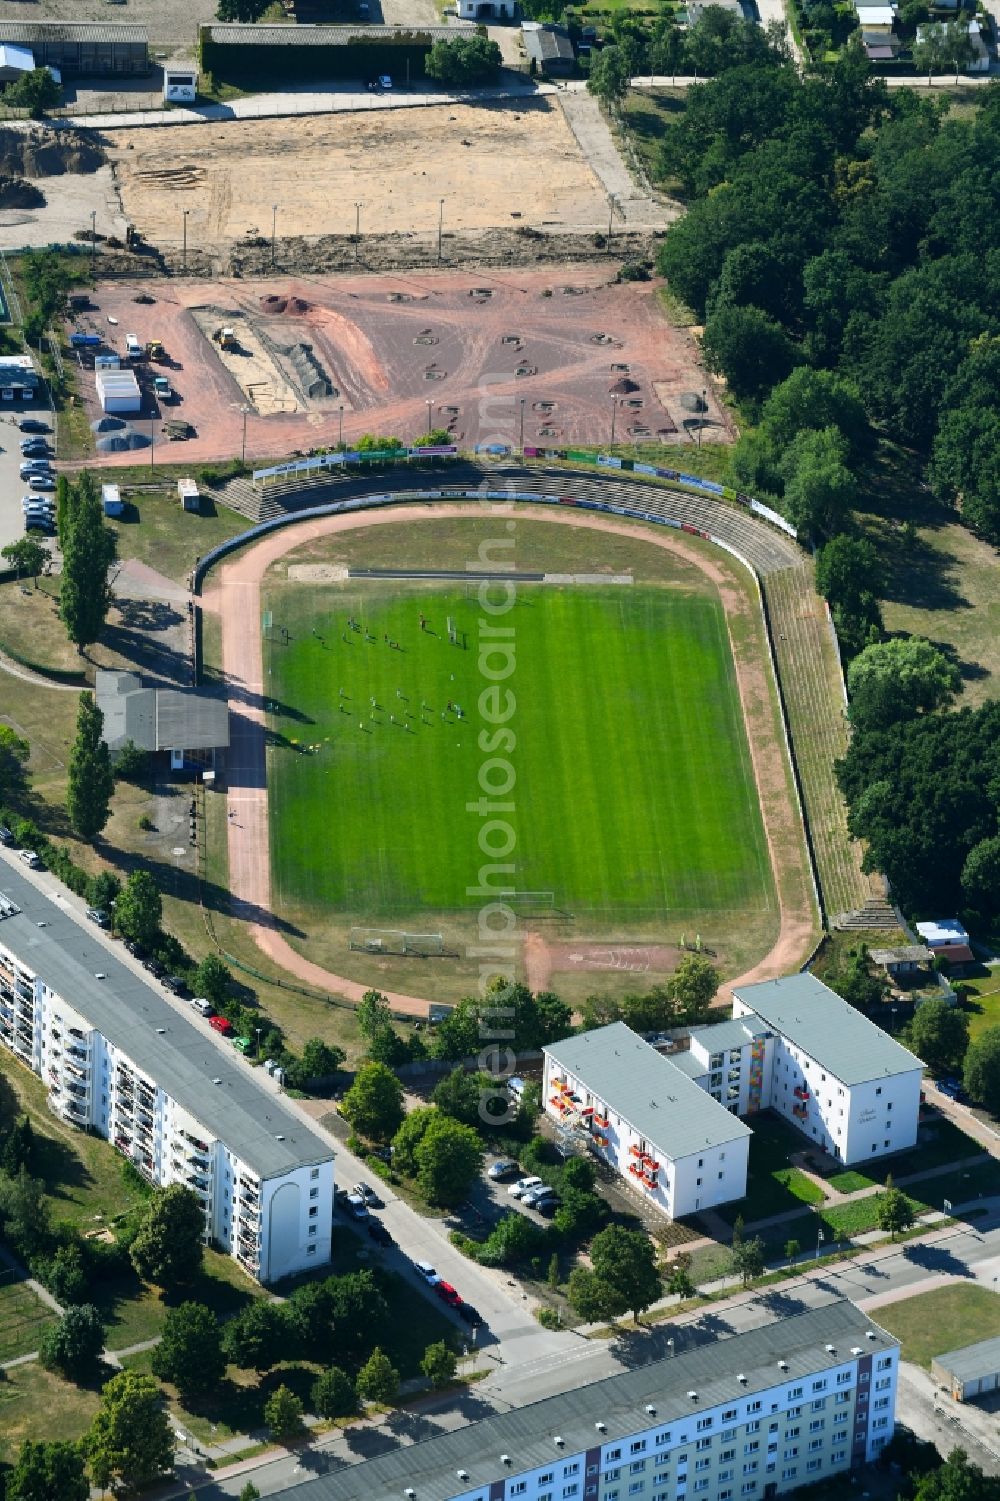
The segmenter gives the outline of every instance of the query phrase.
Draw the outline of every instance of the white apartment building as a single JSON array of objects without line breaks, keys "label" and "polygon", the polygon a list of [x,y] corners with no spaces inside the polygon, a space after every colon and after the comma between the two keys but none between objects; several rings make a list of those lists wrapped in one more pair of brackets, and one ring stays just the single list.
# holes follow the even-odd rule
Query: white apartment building
[{"label": "white apartment building", "polygon": [[62,1120],[105,1137],[154,1185],[181,1183],[197,1193],[205,1211],[205,1239],[230,1253],[252,1276],[265,1283],[330,1261],[334,1184],[333,1153],[324,1141],[260,1085],[253,1071],[175,1009],[154,986],[118,959],[98,938],[16,871],[4,866],[0,880],[0,1042],[46,1082],[49,1107]]},{"label": "white apartment building", "polygon": [[301,1501],[515,1501],[762,1501],[847,1472],[876,1457],[893,1434],[899,1343],[847,1300],[838,1300],[722,1339],[694,1325],[675,1331],[679,1348],[674,1356],[427,1439],[279,1492]]},{"label": "white apartment building", "polygon": [[623,1023],[616,1023],[548,1045],[544,1050],[543,1102],[546,1113],[562,1126],[588,1131],[592,1148],[651,1203],[670,1218],[679,1218],[745,1196],[750,1130]]}]

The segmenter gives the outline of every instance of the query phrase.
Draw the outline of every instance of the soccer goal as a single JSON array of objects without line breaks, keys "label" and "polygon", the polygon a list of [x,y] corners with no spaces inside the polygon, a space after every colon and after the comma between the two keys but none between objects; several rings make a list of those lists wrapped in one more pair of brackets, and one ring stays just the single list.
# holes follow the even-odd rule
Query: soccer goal
[{"label": "soccer goal", "polygon": [[349,938],[350,949],[375,955],[394,955],[426,957],[442,956],[446,953],[442,933],[419,934],[401,930],[387,930],[362,927],[351,927]]},{"label": "soccer goal", "polygon": [[551,890],[525,890],[509,888],[499,893],[504,901],[515,911],[536,916],[543,915],[556,915],[559,910],[556,905],[555,892]]}]

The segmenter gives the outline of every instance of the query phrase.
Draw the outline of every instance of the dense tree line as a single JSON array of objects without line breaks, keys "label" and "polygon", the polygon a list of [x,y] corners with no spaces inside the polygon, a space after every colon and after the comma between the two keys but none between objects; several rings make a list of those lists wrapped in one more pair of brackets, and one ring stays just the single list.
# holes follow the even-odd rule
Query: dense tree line
[{"label": "dense tree line", "polygon": [[[970,113],[950,119],[947,104],[874,81],[859,45],[854,44],[818,76],[802,77],[774,50],[689,91],[684,117],[664,136],[661,169],[689,197],[689,211],[667,232],[658,263],[676,292],[705,320],[705,352],[752,415],[761,414],[772,390],[800,367],[833,375],[886,435],[913,447],[927,460],[931,487],[988,538],[1000,536],[1000,429],[993,411],[1000,361],[1000,220],[996,174],[984,168],[1000,148],[1000,90],[985,90]],[[776,496],[814,538],[840,531],[857,474],[857,412],[848,425],[811,416],[792,446],[748,441],[737,454],[744,480]]]}]

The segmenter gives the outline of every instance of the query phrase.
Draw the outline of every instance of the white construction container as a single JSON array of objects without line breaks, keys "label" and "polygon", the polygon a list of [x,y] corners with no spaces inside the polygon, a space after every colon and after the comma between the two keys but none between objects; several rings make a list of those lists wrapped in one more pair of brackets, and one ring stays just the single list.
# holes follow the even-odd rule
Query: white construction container
[{"label": "white construction container", "polygon": [[183,478],[178,480],[177,485],[178,493],[182,507],[185,511],[198,512],[201,508],[201,499],[197,484],[192,478]]},{"label": "white construction container", "polygon": [[96,372],[96,388],[104,412],[116,414],[132,414],[140,412],[142,403],[140,388],[134,373],[130,370],[102,370]]},{"label": "white construction container", "polygon": [[105,516],[118,517],[124,512],[124,505],[120,497],[120,491],[118,485],[108,484],[102,484],[102,504]]}]

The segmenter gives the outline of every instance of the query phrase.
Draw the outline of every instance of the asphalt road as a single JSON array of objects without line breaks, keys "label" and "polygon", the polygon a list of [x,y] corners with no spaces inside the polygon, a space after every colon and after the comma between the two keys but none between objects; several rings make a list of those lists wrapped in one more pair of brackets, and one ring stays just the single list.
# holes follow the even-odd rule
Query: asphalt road
[{"label": "asphalt road", "polygon": [[39,407],[19,408],[15,410],[8,408],[0,412],[0,549],[25,535],[21,499],[28,491],[28,486],[18,478],[21,459],[20,442],[25,435],[19,432],[17,422],[24,416],[36,416],[50,421],[50,413]]}]

